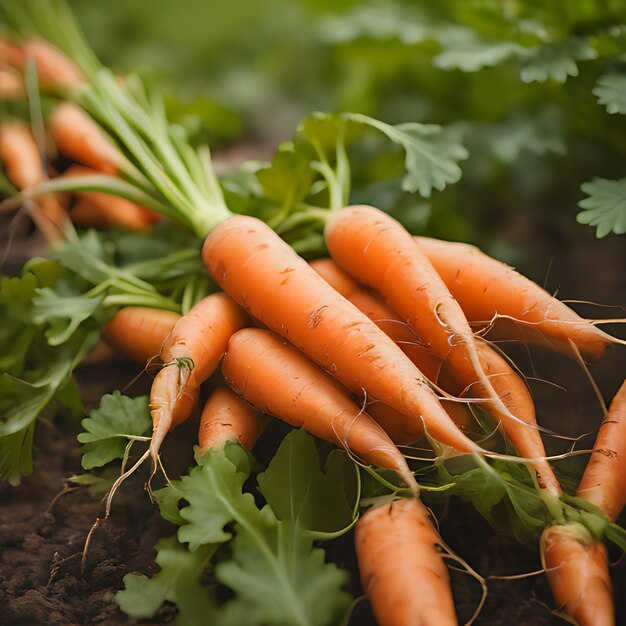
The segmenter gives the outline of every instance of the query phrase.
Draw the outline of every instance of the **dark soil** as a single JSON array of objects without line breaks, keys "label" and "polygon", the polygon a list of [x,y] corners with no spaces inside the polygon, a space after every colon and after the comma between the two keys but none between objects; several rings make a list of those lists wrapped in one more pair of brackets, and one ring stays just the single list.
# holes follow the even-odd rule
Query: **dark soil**
[{"label": "dark soil", "polygon": [[[143,488],[145,474],[129,479],[115,500],[111,517],[99,523],[91,537],[88,550],[84,552],[86,537],[102,510],[100,499],[92,497],[85,488],[68,488],[67,477],[80,473],[80,448],[75,438],[78,424],[55,426],[41,422],[36,431],[34,472],[17,488],[0,484],[0,626],[39,626],[119,625],[133,623],[116,606],[113,594],[123,586],[122,579],[129,572],[155,573],[154,546],[158,538],[172,534],[174,529],[159,517]],[[530,382],[538,405],[539,421],[546,427],[572,436],[595,429],[601,416],[593,392],[577,365],[562,357],[534,350],[531,359],[525,350],[518,349],[514,355],[526,373],[566,387],[567,392],[538,380]],[[495,532],[471,507],[455,500],[445,509],[436,509],[441,525],[441,532],[452,548],[483,576],[492,577],[529,573],[541,569],[537,552]],[[555,613],[544,575],[512,580],[488,579],[488,597],[476,625],[543,625],[567,623]],[[556,260],[551,272],[553,285],[569,272],[568,268],[577,268],[585,284],[575,284],[568,295],[606,301],[606,293],[618,294],[610,300],[624,301],[625,279],[619,246],[602,261],[603,273],[596,275],[587,269],[602,246],[590,245],[586,249],[575,248]],[[137,374],[136,368],[105,353],[90,358],[77,373],[88,409],[96,404],[102,394],[127,385]],[[610,354],[592,371],[605,397],[611,397],[625,376],[624,350]],[[451,571],[453,590],[461,621],[469,619],[481,597],[480,585],[468,575]],[[361,594],[349,535],[327,545],[328,556],[353,572],[349,590],[356,595]],[[185,439],[193,439],[192,426],[176,430],[178,434],[168,442],[169,462],[182,471],[191,459]],[[626,623],[626,558],[612,568],[619,619]],[[36,240],[18,248],[20,259],[13,254],[3,271],[17,270],[23,260],[43,250]],[[373,624],[368,602],[359,602],[352,615],[351,626]],[[148,624],[172,623],[176,613],[174,606],[166,604]],[[151,379],[145,375],[129,389],[132,394],[145,393]],[[568,442],[548,440],[550,453],[563,451]]]}]

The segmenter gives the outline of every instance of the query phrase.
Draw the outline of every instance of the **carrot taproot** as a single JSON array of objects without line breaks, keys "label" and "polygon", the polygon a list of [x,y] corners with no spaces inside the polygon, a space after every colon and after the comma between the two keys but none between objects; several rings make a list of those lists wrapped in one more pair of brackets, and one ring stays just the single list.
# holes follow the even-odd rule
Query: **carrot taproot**
[{"label": "carrot taproot", "polygon": [[379,626],[444,626],[457,624],[447,568],[437,548],[439,537],[428,517],[427,511],[417,499],[401,499],[369,509],[356,523],[355,540],[356,551],[363,590],[368,597]]},{"label": "carrot taproot", "polygon": [[331,256],[344,270],[363,284],[373,288],[383,295],[393,310],[403,318],[433,353],[443,359],[453,376],[459,379],[478,380],[485,391],[483,395],[484,401],[510,419],[523,425],[523,420],[511,413],[497,393],[484,371],[477,349],[477,341],[461,308],[451,295],[447,288],[414,239],[402,225],[386,213],[370,206],[353,206],[336,212],[327,220],[325,228],[325,241]]},{"label": "carrot taproot", "polygon": [[108,344],[116,350],[140,364],[145,365],[156,359],[158,359],[164,342],[181,316],[176,312],[144,307],[125,307],[116,313],[114,317],[105,324],[103,331],[103,337]]},{"label": "carrot taproot", "polygon": [[612,520],[616,519],[626,504],[626,379],[612,401],[598,433],[594,447],[594,452],[590,458],[577,490],[577,495],[598,507]]},{"label": "carrot taproot", "polygon": [[473,246],[461,243],[441,241],[417,236],[418,245],[437,271],[471,322],[481,322],[485,325],[498,316],[506,316],[504,320],[496,322],[496,332],[500,324],[500,335],[511,333],[511,322],[519,328],[523,339],[547,344],[566,354],[572,354],[570,339],[584,356],[599,357],[615,339],[578,315],[564,303],[551,295],[538,285],[508,266],[490,257]]},{"label": "carrot taproot", "polygon": [[218,387],[210,395],[204,407],[200,421],[198,439],[200,454],[211,448],[218,447],[229,441],[239,441],[246,449],[251,450],[268,423],[269,417],[260,412],[245,402],[228,388]]},{"label": "carrot taproot", "polygon": [[[429,379],[455,395],[467,391],[479,397],[487,395],[474,374],[468,367],[456,372],[460,379],[454,382],[446,369],[447,363],[434,355],[398,315],[374,294],[369,292],[346,273],[331,259],[318,259],[309,264],[334,288],[372,319],[382,330],[394,340]],[[561,491],[560,486],[549,463],[545,458],[546,454],[537,426],[533,401],[526,386],[506,361],[485,343],[477,342],[476,347],[483,370],[510,413],[527,423],[527,427],[490,405],[485,408],[491,409],[495,418],[500,422],[519,454],[525,458],[536,459],[534,466],[539,486],[559,498]],[[409,443],[423,437],[423,430],[409,421],[407,417],[380,404],[370,406],[370,413],[385,429],[396,443]],[[472,415],[463,404],[450,400],[442,403],[457,425],[464,431],[468,431],[474,421]]]},{"label": "carrot taproot", "polygon": [[[79,191],[74,194],[79,200],[70,210],[70,215],[74,223],[84,227],[103,228],[120,227],[139,232],[145,232],[159,218],[154,212],[131,201],[121,197],[101,192],[89,191]],[[76,177],[98,175],[99,171],[81,166],[73,165],[64,172],[63,177]]]},{"label": "carrot taproot", "polygon": [[568,524],[551,526],[544,530],[540,544],[542,559],[549,583],[558,606],[563,608],[582,626],[614,626],[614,609],[611,591],[612,587],[608,569],[608,559],[606,549],[602,543],[596,541],[585,527],[577,522]]},{"label": "carrot taproot", "polygon": [[91,117],[75,104],[68,102],[63,102],[55,108],[48,121],[50,131],[53,139],[60,153],[71,159],[105,173],[116,174],[123,168],[124,158],[121,152],[115,145],[104,133],[101,128]]},{"label": "carrot taproot", "polygon": [[150,397],[151,414],[153,422],[153,433],[150,445],[150,454],[155,462],[161,445],[172,424],[172,417],[182,399],[192,391],[197,389],[214,371],[226,350],[228,341],[232,334],[247,324],[248,320],[242,309],[223,293],[217,293],[208,296],[199,302],[185,315],[178,320],[162,346],[160,356],[163,366],[153,381]]},{"label": "carrot taproot", "polygon": [[22,100],[26,98],[26,91],[24,83],[21,77],[18,73],[0,67],[0,100],[9,101]]},{"label": "carrot taproot", "polygon": [[351,400],[346,391],[303,353],[269,330],[254,328],[248,328],[239,331],[231,337],[222,366],[224,378],[232,389],[261,411],[274,416],[295,426],[302,427],[316,436],[345,448],[366,461],[375,465],[395,470],[411,489],[417,492],[417,484],[402,455],[384,431],[373,419]]},{"label": "carrot taproot", "polygon": [[25,58],[25,62],[32,58],[36,66],[40,84],[45,88],[66,88],[85,84],[86,80],[85,76],[72,60],[48,41],[40,40],[29,40],[21,42],[20,46]]},{"label": "carrot taproot", "polygon": [[[44,182],[48,177],[43,165],[42,158],[32,133],[25,125],[20,123],[9,122],[0,125],[0,160],[4,163],[9,180],[14,184],[17,189],[23,190]],[[33,219],[48,239],[54,241],[60,238],[61,228],[67,217],[65,210],[52,193],[35,198],[35,208],[31,213]]]},{"label": "carrot taproot", "polygon": [[256,218],[245,216],[233,216],[218,226],[208,235],[203,248],[203,261],[210,274],[225,291],[256,318],[291,342],[355,393],[366,392],[368,398],[381,400],[397,410],[423,422],[431,436],[442,443],[463,452],[482,452],[481,448],[462,434],[441,406],[424,377],[398,347],[366,316],[339,294],[265,224]]},{"label": "carrot taproot", "polygon": [[17,46],[4,39],[0,39],[0,63],[4,63],[22,71],[25,61],[24,56],[24,52]]}]

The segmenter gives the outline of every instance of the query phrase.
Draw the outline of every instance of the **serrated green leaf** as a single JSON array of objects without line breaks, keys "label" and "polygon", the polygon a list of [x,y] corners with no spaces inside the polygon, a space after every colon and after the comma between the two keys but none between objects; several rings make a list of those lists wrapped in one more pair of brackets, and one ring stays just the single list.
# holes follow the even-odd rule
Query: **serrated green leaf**
[{"label": "serrated green leaf", "polygon": [[514,57],[519,58],[528,54],[528,49],[514,42],[477,42],[462,43],[457,46],[446,49],[434,57],[432,61],[435,66],[444,70],[458,69],[465,72],[475,72],[483,68],[499,65]]},{"label": "serrated green leaf", "polygon": [[121,458],[129,441],[136,437],[145,435],[152,429],[147,397],[130,398],[117,391],[102,397],[99,407],[91,411],[88,418],[83,419],[81,423],[86,432],[80,433],[77,438],[80,443],[87,444],[83,448],[82,466],[85,470],[100,467],[117,458]]},{"label": "serrated green leaf", "polygon": [[170,601],[176,604],[179,611],[176,623],[182,626],[201,626],[212,623],[216,608],[208,589],[200,584],[200,576],[214,551],[214,546],[203,546],[194,552],[190,552],[187,548],[179,543],[175,535],[159,541],[156,547],[157,551],[156,562],[162,569],[151,578],[135,574],[127,574],[123,580],[125,588],[115,594],[115,601],[125,613],[134,619],[151,618],[164,601]]},{"label": "serrated green leaf", "polygon": [[571,37],[563,41],[546,43],[535,48],[526,61],[521,72],[521,79],[525,82],[544,82],[550,78],[563,84],[569,76],[576,77],[579,73],[577,61],[589,60],[597,58],[597,52],[585,40],[575,37]]},{"label": "serrated green leaf", "polygon": [[319,469],[319,458],[313,437],[303,430],[299,429],[290,432],[284,439],[266,471],[257,477],[261,492],[279,520],[292,522],[304,529],[327,532],[334,532],[346,527],[352,522],[354,506],[357,495],[357,477],[354,464],[344,451],[336,450],[329,455],[324,472]]},{"label": "serrated green leaf", "polygon": [[35,423],[33,421],[22,429],[8,435],[0,436],[0,479],[8,481],[11,485],[15,486],[19,485],[22,476],[29,475],[32,471],[32,446]]},{"label": "serrated green leaf", "polygon": [[595,177],[591,182],[584,183],[580,188],[590,196],[579,202],[579,206],[585,210],[577,214],[577,221],[582,224],[587,224],[597,227],[596,234],[599,239],[612,232],[616,234],[626,234],[626,178],[618,180],[609,180]]},{"label": "serrated green leaf", "polygon": [[600,77],[597,82],[596,86],[593,90],[593,93],[598,99],[599,104],[604,105],[609,114],[626,114],[626,75],[620,74],[607,74]]}]

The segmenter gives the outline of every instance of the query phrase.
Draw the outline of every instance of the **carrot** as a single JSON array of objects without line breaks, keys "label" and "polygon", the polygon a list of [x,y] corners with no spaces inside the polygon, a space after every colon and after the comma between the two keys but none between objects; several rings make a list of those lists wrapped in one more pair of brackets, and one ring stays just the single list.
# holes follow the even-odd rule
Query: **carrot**
[{"label": "carrot", "polygon": [[24,83],[20,75],[7,69],[3,69],[0,65],[0,100],[10,101],[26,99],[26,92]]},{"label": "carrot", "polygon": [[[394,311],[372,293],[368,292],[330,259],[319,259],[309,264],[333,287],[367,315],[402,348],[409,357],[430,380],[437,383],[443,367],[444,380],[443,387],[456,395],[468,389],[472,395],[489,396],[478,383],[475,375],[468,367],[459,371],[461,388],[455,387],[446,375],[445,362],[433,355]],[[511,420],[509,414],[488,405],[521,456],[538,459],[534,464],[540,487],[548,490],[558,498],[562,492],[552,469],[545,457],[545,450],[536,423],[534,404],[527,388],[507,362],[486,344],[477,342],[477,349],[482,368],[510,413],[525,421],[530,427],[523,426],[516,420]],[[423,429],[412,427],[407,418],[379,404],[370,406],[370,413],[385,429],[396,443],[409,443],[423,436]],[[442,403],[457,425],[466,431],[470,429],[473,419],[466,407],[452,400]]]},{"label": "carrot", "polygon": [[[0,159],[4,162],[8,178],[20,191],[43,182],[48,179],[36,142],[29,129],[21,123],[7,123],[0,126]],[[58,240],[60,236],[60,228],[67,217],[65,211],[53,194],[49,194],[36,198],[36,210],[32,212],[33,219],[49,240]]]},{"label": "carrot", "polygon": [[577,491],[577,495],[598,507],[613,521],[617,518],[626,504],[626,379],[615,396],[600,428],[594,447],[594,451],[588,463]]},{"label": "carrot", "polygon": [[442,443],[464,452],[481,452],[480,447],[461,433],[441,406],[423,376],[398,347],[363,314],[334,290],[301,258],[266,225],[258,219],[246,216],[234,216],[216,227],[208,236],[203,247],[203,261],[209,272],[220,286],[256,318],[291,342],[355,393],[365,390],[368,398],[381,400],[395,409],[425,423],[430,434]]},{"label": "carrot", "polygon": [[173,414],[177,412],[177,406],[191,392],[196,390],[215,370],[225,351],[232,334],[247,324],[247,317],[241,309],[224,294],[218,293],[206,297],[198,303],[184,316],[177,321],[161,348],[160,357],[164,365],[155,378],[152,385],[150,401],[153,424],[153,433],[150,445],[150,454],[155,462],[161,445],[172,424]]},{"label": "carrot", "polygon": [[246,449],[251,450],[267,424],[269,418],[246,403],[227,388],[217,388],[210,395],[203,410],[200,423],[198,439],[201,453],[213,447],[218,447],[229,441],[239,441]]},{"label": "carrot", "polygon": [[21,48],[24,54],[26,62],[30,59],[34,60],[37,70],[40,84],[45,88],[72,87],[84,84],[86,81],[85,77],[78,67],[63,53],[49,42],[41,40],[30,40],[21,43]]},{"label": "carrot", "polygon": [[[82,191],[74,193],[79,200],[70,210],[72,221],[78,225],[86,227],[104,228],[121,227],[138,232],[144,232],[159,218],[150,210],[124,198],[101,192]],[[88,168],[74,165],[67,169],[63,176],[74,177],[97,175],[99,171]]]},{"label": "carrot", "polygon": [[369,463],[395,470],[408,486],[417,492],[417,484],[402,455],[379,425],[349,398],[346,392],[322,370],[298,350],[270,331],[256,328],[248,328],[235,333],[230,339],[222,367],[222,371],[227,382],[232,389],[260,410],[295,426],[302,427],[316,436],[350,450]]},{"label": "carrot", "polygon": [[159,357],[162,345],[181,316],[175,312],[144,307],[127,307],[122,309],[104,326],[103,335],[106,342],[117,351],[143,365],[148,364]]},{"label": "carrot", "polygon": [[[584,526],[576,522],[561,526],[552,526],[543,532],[541,550],[552,592],[559,606],[564,606],[568,613],[583,626],[590,625],[608,626],[614,624],[614,611],[606,550],[603,544],[595,540]],[[624,381],[613,400],[598,434],[592,454],[577,490],[577,495],[601,509],[612,522],[618,517],[626,502],[626,381]]]},{"label": "carrot", "polygon": [[[422,237],[417,237],[419,247],[428,258],[461,306],[470,321],[486,324],[498,315],[509,317],[523,332],[523,339],[547,342],[554,348],[566,353],[572,354],[570,339],[582,354],[598,358],[615,339],[575,313],[569,307],[552,296],[539,286],[510,267],[486,255],[475,247],[466,244],[441,241]],[[502,324],[502,332],[510,332],[510,324]]]},{"label": "carrot", "polygon": [[0,63],[5,63],[17,69],[22,70],[24,66],[24,53],[19,47],[3,39],[0,39]]},{"label": "carrot", "polygon": [[587,529],[579,523],[571,523],[564,526],[558,525],[549,527],[543,532],[540,544],[542,559],[553,594],[559,607],[564,607],[580,626],[614,626],[614,610],[611,592],[611,582],[608,570],[608,562],[606,550],[603,544],[595,541]]},{"label": "carrot", "polygon": [[121,152],[103,132],[99,125],[77,105],[67,102],[63,102],[57,106],[49,119],[49,128],[53,139],[58,149],[64,156],[89,166],[104,173],[115,174],[123,167],[124,158]]},{"label": "carrot", "polygon": [[457,622],[447,569],[436,547],[440,540],[422,504],[417,499],[402,499],[368,510],[356,524],[355,542],[362,587],[370,601],[379,626],[438,626],[455,625]]}]

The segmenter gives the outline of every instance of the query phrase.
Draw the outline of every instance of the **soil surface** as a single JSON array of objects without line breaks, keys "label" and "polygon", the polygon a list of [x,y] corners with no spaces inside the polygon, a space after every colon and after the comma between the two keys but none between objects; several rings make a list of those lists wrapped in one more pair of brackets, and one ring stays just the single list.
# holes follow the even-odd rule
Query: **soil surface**
[{"label": "soil surface", "polygon": [[[85,543],[95,520],[103,514],[100,498],[90,495],[87,489],[68,486],[67,477],[83,472],[80,467],[80,447],[75,438],[79,424],[39,424],[36,431],[34,472],[18,488],[0,484],[0,625],[5,626],[49,626],[118,625],[133,623],[117,607],[113,598],[127,572],[155,573],[154,546],[158,538],[172,534],[175,529],[160,518],[144,490],[145,475],[140,474],[128,480],[115,500],[111,517],[96,526],[85,552]],[[487,579],[488,595],[476,625],[542,625],[568,623],[554,611],[544,574],[509,581],[497,577],[536,572],[541,569],[537,552],[495,532],[471,507],[454,499],[446,509],[435,508],[443,534],[451,548]],[[590,385],[575,363],[545,351],[514,348],[512,353],[529,378],[538,407],[539,421],[547,428],[572,436],[595,429],[600,422],[600,410]],[[583,284],[577,285],[566,295],[606,301],[606,293],[626,294],[620,246],[613,246],[609,254],[603,246],[592,245],[563,252],[550,271],[555,285],[568,269],[578,268]],[[87,408],[95,406],[103,393],[127,387],[138,373],[137,368],[104,351],[90,357],[76,372]],[[481,585],[467,574],[451,571],[454,595],[461,622],[470,618],[481,599]],[[614,351],[591,370],[606,398],[617,390],[626,370],[623,351]],[[172,468],[172,477],[192,460],[186,441],[193,439],[193,424],[178,429],[165,447],[165,465]],[[356,596],[361,594],[352,547],[351,534],[325,545],[329,558],[351,571],[350,591]],[[612,567],[619,623],[626,623],[626,558]],[[17,248],[5,264],[4,272],[16,271],[24,260],[43,251],[41,242],[31,237]],[[374,624],[368,602],[358,602],[351,617],[350,626]],[[173,605],[164,605],[153,619],[139,622],[145,624],[171,623],[177,614]],[[132,395],[146,393],[151,379],[146,373],[128,389]],[[584,271],[602,249],[602,275]],[[571,442],[548,438],[549,452],[562,452]],[[0,250],[9,242],[0,240]],[[620,554],[610,554],[616,562]]]}]

